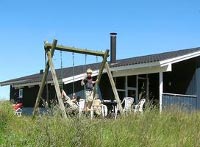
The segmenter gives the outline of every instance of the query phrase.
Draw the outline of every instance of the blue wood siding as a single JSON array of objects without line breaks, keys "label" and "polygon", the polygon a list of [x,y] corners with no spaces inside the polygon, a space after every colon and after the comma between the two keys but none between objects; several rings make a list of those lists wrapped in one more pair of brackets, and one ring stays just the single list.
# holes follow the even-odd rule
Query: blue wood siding
[{"label": "blue wood siding", "polygon": [[190,82],[188,86],[185,94],[188,95],[196,95],[197,94],[196,83],[196,73],[194,73]]},{"label": "blue wood siding", "polygon": [[196,84],[197,98],[197,109],[199,109],[200,111],[200,56],[198,59],[197,57],[197,62],[196,75]]},{"label": "blue wood siding", "polygon": [[182,95],[176,94],[164,93],[163,96],[163,107],[164,109],[167,108],[174,106],[178,108],[179,109],[187,110],[188,111],[192,111],[197,110],[197,96],[193,95]]}]

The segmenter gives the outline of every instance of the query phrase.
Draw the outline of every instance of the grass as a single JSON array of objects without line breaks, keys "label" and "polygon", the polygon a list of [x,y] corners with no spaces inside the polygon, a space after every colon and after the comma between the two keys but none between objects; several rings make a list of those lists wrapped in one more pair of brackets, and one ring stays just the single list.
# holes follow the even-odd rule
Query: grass
[{"label": "grass", "polygon": [[118,118],[117,120],[111,119],[97,119],[91,120],[87,118],[80,118],[62,119],[59,114],[55,115],[54,117],[46,115],[35,118],[25,116],[19,117],[14,116],[10,104],[7,102],[0,104],[0,146],[10,147],[11,146],[23,146],[27,147],[31,146],[38,147],[36,146],[44,147],[48,146],[55,147],[59,146],[60,147],[115,147],[162,147],[192,147],[199,146],[200,142],[200,113],[185,113],[178,111],[170,110],[161,114],[155,109],[147,109],[144,114],[131,114],[122,118]]}]

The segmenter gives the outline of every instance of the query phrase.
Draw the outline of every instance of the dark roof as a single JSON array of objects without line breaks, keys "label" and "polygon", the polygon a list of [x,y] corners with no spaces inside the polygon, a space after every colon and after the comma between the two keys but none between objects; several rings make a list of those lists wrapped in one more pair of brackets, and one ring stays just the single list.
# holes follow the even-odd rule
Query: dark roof
[{"label": "dark roof", "polygon": [[[60,69],[56,69],[56,74],[58,79],[61,79],[67,77],[78,75],[83,73],[87,70],[86,69],[90,67],[91,68],[94,70],[95,70],[99,69],[100,65],[100,63],[96,63],[94,64],[90,64],[84,65],[74,66],[74,70],[73,71],[73,67],[71,67]],[[42,73],[39,73],[31,75],[18,78],[9,80],[7,81],[0,82],[0,84],[1,86],[15,84],[15,85],[19,84],[23,84],[39,82],[43,79],[42,78],[43,74]],[[52,81],[52,77],[49,71],[48,78],[47,76],[48,81]]]},{"label": "dark roof", "polygon": [[[116,67],[132,65],[139,64],[149,63],[162,61],[164,60],[173,58],[185,55],[199,51],[200,51],[200,50],[199,46],[198,48],[185,49],[181,50],[168,52],[155,54],[142,56],[129,58],[117,60],[116,64],[112,64],[111,67]],[[89,67],[95,70],[99,69],[100,65],[100,63],[95,63],[93,64],[84,65],[76,66],[74,68],[74,73],[76,74],[73,74],[73,67],[63,68],[62,70],[60,69],[56,69],[56,71],[58,79],[59,79],[72,76],[74,75],[78,75],[85,72],[85,70]],[[41,81],[42,77],[42,74],[38,73],[39,74],[34,74],[32,75],[19,78],[6,81],[0,82],[0,85],[5,86],[3,85],[18,84],[22,84],[33,83]],[[51,74],[48,75],[48,80],[52,80]]]},{"label": "dark roof", "polygon": [[117,61],[117,64],[113,65],[113,67],[125,66],[129,65],[140,64],[156,62],[162,61],[164,60],[173,58],[185,55],[199,51],[200,51],[200,47],[196,48],[193,48],[180,50],[167,52],[155,54],[148,55],[135,57],[123,59]]}]

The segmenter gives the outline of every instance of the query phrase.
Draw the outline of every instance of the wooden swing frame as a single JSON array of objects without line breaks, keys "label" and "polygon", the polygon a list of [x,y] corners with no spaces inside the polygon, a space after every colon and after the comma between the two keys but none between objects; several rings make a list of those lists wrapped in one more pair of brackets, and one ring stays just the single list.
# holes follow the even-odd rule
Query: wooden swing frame
[{"label": "wooden swing frame", "polygon": [[[56,50],[78,53],[83,54],[99,56],[103,58],[99,71],[98,78],[97,76],[98,81],[97,81],[96,85],[98,85],[101,79],[101,77],[103,73],[104,68],[106,69],[111,85],[114,95],[120,110],[121,114],[123,113],[121,102],[117,91],[109,65],[107,61],[107,59],[109,56],[109,50],[104,51],[106,52],[100,51],[95,51],[86,49],[82,49],[78,48],[70,47],[59,45],[57,45],[57,41],[58,40],[54,39],[52,44],[48,43],[45,42],[44,45],[45,52],[48,58],[48,59],[45,66],[45,71],[43,74],[42,80],[40,86],[37,96],[33,112],[33,118],[38,113],[39,101],[40,103],[42,93],[43,93],[45,85],[45,81],[48,75],[49,69],[50,68],[56,93],[58,100],[60,109],[62,113],[62,117],[67,118],[67,117],[63,101],[62,102],[62,97],[60,89],[58,80],[53,62],[52,57],[53,59],[54,51]],[[94,96],[96,92],[96,88],[94,88]]]}]

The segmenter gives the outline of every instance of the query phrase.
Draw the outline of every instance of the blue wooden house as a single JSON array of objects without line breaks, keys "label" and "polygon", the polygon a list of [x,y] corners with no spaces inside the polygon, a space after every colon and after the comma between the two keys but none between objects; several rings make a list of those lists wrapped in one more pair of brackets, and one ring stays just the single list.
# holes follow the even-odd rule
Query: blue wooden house
[{"label": "blue wooden house", "polygon": [[[144,97],[155,105],[159,106],[160,110],[169,106],[174,105],[190,110],[200,110],[200,48],[185,49],[150,55],[129,58],[116,60],[116,40],[112,40],[116,38],[111,38],[111,56],[110,65],[116,86],[120,99],[122,99],[127,96],[135,97],[135,103],[137,103],[140,98]],[[33,107],[36,99],[43,72],[41,69],[40,73],[27,76],[6,81],[0,82],[0,86],[10,85],[10,99],[23,101],[25,107]],[[68,95],[71,95],[74,91],[78,96],[83,97],[83,87],[81,87],[80,82],[85,75],[84,70],[89,67],[94,70],[93,74],[94,78],[98,73],[99,63],[95,63],[93,64],[74,66],[74,75],[72,71],[73,67],[63,68],[61,73],[61,69],[56,70],[58,78],[62,81],[64,88]],[[113,99],[114,98],[108,78],[107,74],[105,71],[99,86],[100,99]],[[44,99],[49,101],[55,98],[55,91],[51,75],[49,73],[46,86],[42,96]]]}]

